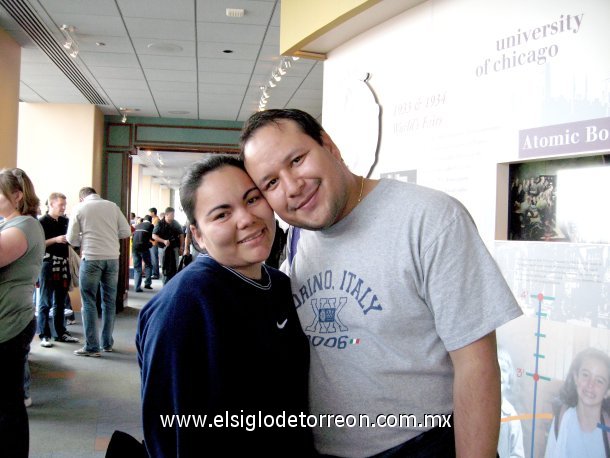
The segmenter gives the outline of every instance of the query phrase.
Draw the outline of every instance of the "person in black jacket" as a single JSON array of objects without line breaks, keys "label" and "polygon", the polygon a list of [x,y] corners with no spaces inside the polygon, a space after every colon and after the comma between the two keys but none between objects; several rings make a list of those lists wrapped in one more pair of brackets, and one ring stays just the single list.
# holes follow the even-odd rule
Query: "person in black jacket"
[{"label": "person in black jacket", "polygon": [[308,384],[309,343],[300,326],[287,276],[263,263],[270,253],[275,231],[273,212],[243,168],[242,163],[235,157],[215,155],[192,165],[184,176],[180,190],[181,201],[196,242],[208,250],[181,271],[142,309],[139,316],[136,343],[142,379],[142,413],[145,444],[150,457],[248,456],[295,457],[315,456],[311,432],[303,420],[308,414],[307,388]]},{"label": "person in black jacket", "polygon": [[144,261],[145,281],[144,288],[148,289],[152,289],[152,267],[150,251],[153,228],[151,221],[151,216],[145,215],[141,223],[135,225],[135,230],[133,234],[132,247],[132,257],[134,269],[134,286],[136,292],[142,292],[141,284],[142,278],[142,264]]}]

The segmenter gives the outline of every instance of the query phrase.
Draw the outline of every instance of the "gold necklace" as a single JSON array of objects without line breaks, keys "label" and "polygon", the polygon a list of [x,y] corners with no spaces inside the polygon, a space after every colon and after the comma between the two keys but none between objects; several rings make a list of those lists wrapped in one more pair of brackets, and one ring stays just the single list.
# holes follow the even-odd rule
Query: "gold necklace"
[{"label": "gold necklace", "polygon": [[358,200],[357,202],[360,203],[362,198],[363,189],[365,178],[363,175],[361,178],[361,186],[359,195]]}]

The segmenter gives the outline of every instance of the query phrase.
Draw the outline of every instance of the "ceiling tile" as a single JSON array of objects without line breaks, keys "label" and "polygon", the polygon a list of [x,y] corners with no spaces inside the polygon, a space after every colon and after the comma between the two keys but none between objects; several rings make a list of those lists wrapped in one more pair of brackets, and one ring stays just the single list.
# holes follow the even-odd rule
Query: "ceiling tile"
[{"label": "ceiling tile", "polygon": [[188,41],[195,39],[195,25],[194,21],[177,21],[161,19],[135,18],[128,17],[124,19],[129,31],[130,38],[149,38],[171,42],[171,40]]}]

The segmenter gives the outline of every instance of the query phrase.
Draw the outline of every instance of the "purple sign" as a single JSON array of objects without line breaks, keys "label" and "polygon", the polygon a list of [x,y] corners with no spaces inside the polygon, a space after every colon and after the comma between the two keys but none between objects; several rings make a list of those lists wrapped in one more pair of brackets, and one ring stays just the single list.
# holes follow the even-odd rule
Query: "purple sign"
[{"label": "purple sign", "polygon": [[560,155],[603,150],[610,150],[610,117],[595,119],[529,129],[519,131],[519,158]]}]

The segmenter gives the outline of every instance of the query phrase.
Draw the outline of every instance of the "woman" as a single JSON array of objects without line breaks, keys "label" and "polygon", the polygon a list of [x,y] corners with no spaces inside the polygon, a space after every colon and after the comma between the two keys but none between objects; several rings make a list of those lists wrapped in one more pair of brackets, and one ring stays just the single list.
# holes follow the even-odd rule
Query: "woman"
[{"label": "woman", "polygon": [[180,190],[181,202],[189,221],[194,240],[207,250],[176,276],[141,310],[136,340],[142,376],[143,424],[146,447],[151,457],[188,456],[207,456],[212,450],[223,450],[222,456],[311,456],[312,444],[309,429],[298,426],[298,415],[307,413],[308,342],[300,327],[287,276],[262,264],[270,252],[274,237],[275,223],[273,212],[245,171],[240,160],[227,156],[214,156],[192,165],[183,178]]},{"label": "woman", "polygon": [[608,445],[610,423],[608,413],[608,398],[610,383],[610,357],[601,351],[593,348],[589,348],[580,352],[572,363],[565,382],[560,393],[560,398],[563,404],[553,420],[548,437],[545,458],[587,457],[610,457],[610,449]]},{"label": "woman", "polygon": [[31,182],[25,173],[20,169],[0,169],[0,215],[3,219],[0,223],[0,365],[2,372],[0,379],[0,441],[3,455],[14,457],[27,457],[29,446],[29,435],[28,420],[24,402],[24,365],[27,352],[35,331],[35,323],[33,307],[33,295],[36,279],[40,273],[45,247],[44,233],[40,224],[36,218],[38,212],[39,202]]}]

